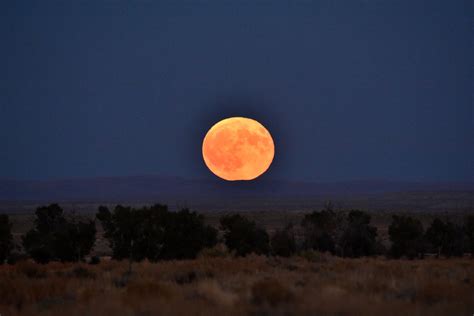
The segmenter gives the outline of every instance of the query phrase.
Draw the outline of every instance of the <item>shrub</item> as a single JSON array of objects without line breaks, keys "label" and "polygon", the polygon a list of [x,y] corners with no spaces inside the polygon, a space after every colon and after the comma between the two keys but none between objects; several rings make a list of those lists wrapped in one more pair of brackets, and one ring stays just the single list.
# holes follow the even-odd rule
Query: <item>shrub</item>
[{"label": "shrub", "polygon": [[45,232],[42,233],[37,230],[29,230],[22,238],[23,246],[27,254],[37,262],[40,263],[47,263],[52,260],[54,260],[53,239],[54,238],[53,233]]},{"label": "shrub", "polygon": [[438,256],[442,254],[448,257],[455,256],[462,256],[464,253],[465,242],[464,241],[465,238],[464,234],[463,227],[456,225],[448,220],[447,221],[443,221],[437,218],[435,218],[426,232],[426,238],[435,249]]},{"label": "shrub", "polygon": [[411,259],[422,256],[425,250],[423,235],[423,228],[420,221],[411,217],[405,216],[398,216],[394,215],[392,218],[392,222],[389,227],[389,237],[391,241],[390,255],[395,258],[399,258],[405,256]]},{"label": "shrub", "polygon": [[381,239],[377,239],[375,245],[375,255],[386,255],[388,254],[388,250],[387,248]]},{"label": "shrub", "polygon": [[236,256],[244,256],[253,252],[257,254],[268,254],[269,250],[269,237],[267,233],[263,228],[257,227],[256,223],[238,214],[233,215],[227,215],[221,218],[220,221],[221,227],[224,232],[224,237],[225,243],[228,249],[235,252]]},{"label": "shrub", "polygon": [[169,212],[166,205],[157,204],[149,208],[145,207],[138,209],[117,205],[112,213],[104,206],[99,207],[97,217],[104,227],[105,237],[109,242],[115,259],[122,259],[127,258],[133,261],[139,261],[146,258],[152,261],[163,259],[188,259],[195,258],[199,252],[206,247],[213,247],[217,242],[217,231],[213,228],[204,224],[203,216],[185,209],[178,212]]},{"label": "shrub", "polygon": [[52,260],[69,261],[77,261],[82,260],[90,251],[94,245],[96,232],[95,223],[92,221],[84,222],[68,221],[64,216],[62,208],[56,204],[52,204],[48,206],[39,207],[36,211],[35,227],[26,233],[22,239],[25,250],[34,260],[40,263],[46,263]]},{"label": "shrub", "polygon": [[3,264],[5,261],[9,256],[13,248],[13,237],[11,231],[11,224],[8,216],[4,214],[0,214],[0,264]]},{"label": "shrub", "polygon": [[272,254],[277,256],[288,257],[292,255],[296,252],[296,246],[295,237],[292,226],[288,225],[285,229],[281,230],[277,230],[273,235],[271,239],[271,246]]},{"label": "shrub", "polygon": [[100,263],[100,261],[101,261],[99,256],[92,256],[90,259],[89,264],[94,265],[96,265]]},{"label": "shrub", "polygon": [[[100,206],[96,215],[97,218],[101,223],[105,232],[104,237],[108,240],[113,253],[113,258],[118,260],[126,258],[141,260],[146,256],[144,250],[148,245],[140,235],[140,229],[143,233],[145,223],[152,227],[154,221],[150,218],[147,223],[139,217],[145,217],[144,212],[140,213],[130,207],[124,207],[118,204],[112,213],[105,206]],[[161,233],[157,239],[156,233],[160,232],[157,228],[152,235],[150,230],[148,237],[151,245],[158,247],[161,243]],[[151,215],[159,216],[163,210],[160,205],[156,205],[156,214],[148,214]]]},{"label": "shrub", "polygon": [[334,253],[336,244],[335,242],[338,219],[336,213],[331,209],[327,209],[319,212],[315,212],[305,215],[301,224],[304,231],[304,247],[307,249],[312,249],[324,252],[329,252]]},{"label": "shrub", "polygon": [[164,226],[163,246],[159,258],[162,259],[191,259],[196,258],[197,255],[202,249],[215,246],[217,243],[217,230],[210,226],[204,224],[204,217],[194,212],[191,212],[187,209],[183,209],[176,213],[168,213]]},{"label": "shrub", "polygon": [[12,251],[7,259],[7,263],[11,265],[26,261],[29,259],[28,255],[24,253],[16,252],[18,251]]},{"label": "shrub", "polygon": [[95,224],[92,220],[86,223],[80,222],[77,223],[73,222],[69,222],[62,226],[56,233],[54,241],[55,257],[61,261],[76,261],[83,260],[86,255],[90,252],[95,242],[95,237],[96,231]]},{"label": "shrub", "polygon": [[369,225],[371,218],[368,214],[358,210],[352,210],[347,216],[345,228],[340,241],[339,241],[343,256],[352,257],[357,257],[374,255],[376,251],[376,243],[377,229],[374,227]]},{"label": "shrub", "polygon": [[464,227],[464,231],[467,238],[468,246],[468,248],[472,256],[474,257],[474,215],[470,215],[465,218]]}]

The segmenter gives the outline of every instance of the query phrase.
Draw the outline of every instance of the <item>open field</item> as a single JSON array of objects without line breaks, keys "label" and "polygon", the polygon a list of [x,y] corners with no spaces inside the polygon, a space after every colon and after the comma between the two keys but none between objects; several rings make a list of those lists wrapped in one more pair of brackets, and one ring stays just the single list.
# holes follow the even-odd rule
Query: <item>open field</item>
[{"label": "open field", "polygon": [[[467,256],[455,259],[436,259],[429,255],[424,260],[390,260],[383,257],[369,257],[358,259],[348,259],[312,251],[303,251],[289,258],[251,255],[246,257],[232,257],[222,244],[210,250],[205,248],[195,260],[148,262],[133,263],[131,273],[128,261],[110,260],[111,251],[101,226],[97,220],[97,240],[90,256],[101,256],[101,262],[97,264],[52,262],[45,265],[37,264],[29,260],[12,265],[5,264],[0,266],[0,315],[197,315],[469,315],[474,314],[474,259]],[[266,229],[270,234],[290,223],[296,224],[296,239],[301,238],[300,222],[308,211],[249,211],[240,213]],[[377,227],[379,241],[389,246],[387,229],[393,215],[405,214],[418,218],[425,229],[435,217],[447,217],[448,213],[430,212],[381,212],[369,211],[373,225]],[[23,234],[33,226],[34,213],[10,213],[15,242],[19,245]],[[218,227],[221,216],[234,212],[223,211],[219,212],[201,212],[207,224]],[[460,223],[471,212],[449,212],[450,221]],[[94,218],[96,210],[74,214],[81,218]],[[66,216],[71,216],[70,210],[66,210]]]},{"label": "open field", "polygon": [[[330,200],[337,209],[359,209],[377,212],[409,212],[413,213],[422,212],[426,213],[461,212],[474,211],[474,184],[461,188],[448,186],[439,191],[425,189],[421,190],[398,190],[381,193],[363,193],[355,191],[358,186],[352,189],[340,188],[337,194],[329,193],[296,192],[292,196],[284,192],[270,192],[269,194],[255,193],[255,188],[243,193],[239,191],[232,194],[218,191],[216,187],[211,188],[208,195],[202,196],[175,194],[150,198],[143,198],[127,199],[125,193],[108,199],[103,198],[97,199],[77,198],[63,199],[59,197],[49,197],[45,199],[26,199],[12,200],[5,193],[5,187],[11,187],[16,185],[1,185],[0,179],[0,213],[32,213],[39,205],[48,204],[47,201],[55,201],[61,205],[67,210],[75,210],[81,213],[87,213],[97,210],[99,205],[113,206],[117,204],[139,206],[146,204],[150,205],[158,202],[169,206],[170,210],[174,210],[185,207],[201,212],[211,212],[231,211],[235,212],[276,211],[310,211],[320,209]],[[62,186],[58,184],[52,189],[55,193]],[[139,188],[150,187],[150,183],[141,184]],[[99,187],[95,189],[100,192],[104,187]],[[155,191],[159,192],[164,189],[160,188]],[[164,187],[170,186],[165,182]],[[14,190],[21,192],[18,188]]]},{"label": "open field", "polygon": [[428,259],[415,261],[401,260],[388,260],[383,258],[343,259],[315,253],[307,253],[303,256],[296,256],[288,259],[258,256],[250,256],[243,258],[215,257],[203,257],[193,260],[154,263],[144,262],[134,264],[132,274],[127,274],[128,262],[104,261],[97,265],[51,263],[44,266],[24,261],[14,266],[6,265],[0,266],[0,314],[5,315],[228,315],[443,315],[471,315],[474,311],[474,259]]}]

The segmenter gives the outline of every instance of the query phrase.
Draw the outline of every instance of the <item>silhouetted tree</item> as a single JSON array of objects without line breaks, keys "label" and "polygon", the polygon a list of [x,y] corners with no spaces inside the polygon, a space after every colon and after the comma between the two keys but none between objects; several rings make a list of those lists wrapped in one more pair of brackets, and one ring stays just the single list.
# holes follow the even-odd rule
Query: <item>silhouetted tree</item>
[{"label": "silhouetted tree", "polygon": [[[144,259],[147,254],[145,250],[148,245],[143,243],[142,226],[149,225],[149,229],[153,228],[154,218],[148,218],[149,222],[144,221],[140,218],[142,214],[130,207],[124,207],[118,204],[114,209],[112,214],[107,207],[100,206],[96,217],[101,223],[104,230],[104,236],[109,242],[113,254],[113,258],[118,260],[127,259],[138,261]],[[161,243],[161,232],[160,236],[157,240],[153,235],[148,236],[150,244],[154,242],[154,247],[160,247]],[[159,231],[159,228],[155,228],[155,233]],[[166,206],[162,206],[164,207],[166,211]],[[159,213],[156,214],[158,218]]]},{"label": "silhouetted tree", "polygon": [[61,207],[57,204],[52,204],[50,205],[37,208],[35,213],[36,217],[34,222],[35,228],[28,231],[22,238],[24,248],[27,254],[36,261],[40,263],[46,263],[55,259],[54,243],[55,241],[55,233],[61,230],[66,221]]},{"label": "silhouetted tree", "polygon": [[96,237],[96,229],[95,224],[92,220],[87,222],[68,222],[61,227],[55,234],[54,243],[55,257],[61,261],[78,261],[83,260],[86,255],[90,253],[90,251],[94,245]]},{"label": "silhouetted tree", "polygon": [[4,214],[0,214],[0,264],[3,264],[5,261],[9,256],[14,246],[13,241],[13,237],[11,231],[11,224],[8,216]]},{"label": "silhouetted tree", "polygon": [[100,206],[96,217],[101,221],[105,231],[105,237],[109,242],[115,259],[128,259],[132,262],[147,259],[154,261],[161,259],[180,259],[195,258],[200,250],[206,247],[213,247],[217,242],[217,231],[213,228],[204,224],[203,216],[185,209],[178,212],[169,212],[166,205],[157,204],[149,208],[145,207],[137,209],[117,205],[112,213],[105,207]]},{"label": "silhouetted tree", "polygon": [[134,223],[133,238],[131,248],[130,258],[138,261],[146,258],[151,261],[156,261],[162,258],[163,250],[166,246],[165,236],[169,230],[168,224],[170,215],[167,205],[156,204],[150,207],[144,207],[137,209],[132,209],[132,223]]},{"label": "silhouetted tree", "polygon": [[189,259],[196,258],[197,254],[204,248],[216,246],[217,242],[217,230],[210,226],[204,224],[204,217],[194,212],[190,212],[188,209],[184,209],[176,213],[170,213],[165,222],[164,238],[163,239],[163,247],[161,250],[160,258],[165,259]]},{"label": "silhouetted tree", "polygon": [[443,221],[436,217],[426,232],[426,238],[434,248],[437,253],[438,258],[441,254],[448,257],[455,256],[462,256],[464,252],[465,243],[464,241],[465,237],[464,232],[462,227],[453,223],[449,221]]},{"label": "silhouetted tree", "polygon": [[288,257],[296,252],[296,246],[295,237],[292,225],[288,225],[282,230],[278,230],[272,235],[271,240],[271,246],[272,254],[277,256]]},{"label": "silhouetted tree", "polygon": [[82,222],[76,222],[75,219],[71,221],[66,220],[61,207],[55,203],[48,206],[39,207],[36,212],[35,226],[22,237],[23,246],[28,255],[36,261],[40,263],[46,263],[52,260],[69,261],[78,261],[83,259],[91,250],[95,241],[96,230],[94,221]]},{"label": "silhouetted tree", "polygon": [[388,250],[382,239],[380,237],[376,239],[375,250],[375,255],[386,255],[388,254]]},{"label": "silhouetted tree", "polygon": [[471,257],[474,257],[474,215],[470,215],[465,218],[464,225],[464,231],[467,239],[467,243],[468,243],[467,247],[471,254]]},{"label": "silhouetted tree", "polygon": [[309,214],[306,214],[301,223],[304,231],[304,247],[306,248],[313,249],[324,252],[328,251],[329,252],[334,253],[336,244],[336,232],[338,225],[338,215],[330,208],[319,212],[316,211]]},{"label": "silhouetted tree", "polygon": [[224,237],[227,248],[234,252],[239,256],[244,256],[253,252],[259,254],[268,254],[269,250],[269,237],[266,231],[262,228],[257,227],[256,223],[238,214],[233,215],[228,215],[221,218],[220,221],[221,227],[224,232]]},{"label": "silhouetted tree", "polygon": [[423,237],[423,228],[421,222],[414,218],[406,216],[399,216],[393,215],[392,222],[389,227],[389,236],[392,244],[390,250],[390,255],[395,258],[399,258],[405,256],[411,259],[423,255],[425,248]]},{"label": "silhouetted tree", "polygon": [[377,228],[370,226],[371,216],[359,210],[353,210],[348,213],[344,230],[340,240],[338,242],[342,251],[342,255],[346,257],[357,257],[374,255],[376,251],[376,244]]}]

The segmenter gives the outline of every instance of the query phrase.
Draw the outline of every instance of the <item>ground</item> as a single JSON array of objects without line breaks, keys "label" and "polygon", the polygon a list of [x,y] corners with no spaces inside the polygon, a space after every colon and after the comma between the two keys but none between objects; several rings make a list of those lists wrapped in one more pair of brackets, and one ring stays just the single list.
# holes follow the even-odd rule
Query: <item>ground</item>
[{"label": "ground", "polygon": [[[35,264],[31,261],[20,262],[15,265],[0,265],[0,315],[142,315],[377,315],[474,315],[474,259],[467,257],[457,259],[433,258],[429,256],[423,260],[390,260],[383,257],[355,259],[345,259],[315,252],[304,252],[290,258],[265,257],[252,255],[245,258],[234,258],[220,248],[204,252],[195,260],[133,263],[131,275],[128,262],[119,262],[108,259],[111,253],[108,243],[103,237],[103,231],[98,223],[98,238],[92,254],[101,256],[101,261],[98,265],[50,263],[46,265]],[[267,229],[270,234],[289,223],[298,224],[308,211],[254,211],[241,213]],[[20,244],[22,235],[33,226],[34,214],[30,212],[11,214],[15,241]],[[393,214],[403,213],[371,212],[372,224],[378,228],[379,238],[384,243],[388,242],[387,230]],[[447,216],[438,212],[406,213],[420,219],[426,228],[435,216]],[[207,223],[218,227],[220,217],[230,212],[203,212]],[[450,219],[461,223],[466,212],[450,212]],[[80,212],[81,217],[94,218],[94,212]]]},{"label": "ground", "polygon": [[132,274],[128,274],[128,263],[104,260],[96,265],[51,263],[43,266],[30,262],[0,266],[0,314],[6,315],[176,315],[396,315],[472,315],[474,311],[474,260],[467,258],[457,259],[391,260],[383,258],[344,259],[314,252],[308,252],[289,258],[278,258],[251,255],[245,258],[218,257],[224,253],[214,252],[201,255],[197,260],[133,263]]}]

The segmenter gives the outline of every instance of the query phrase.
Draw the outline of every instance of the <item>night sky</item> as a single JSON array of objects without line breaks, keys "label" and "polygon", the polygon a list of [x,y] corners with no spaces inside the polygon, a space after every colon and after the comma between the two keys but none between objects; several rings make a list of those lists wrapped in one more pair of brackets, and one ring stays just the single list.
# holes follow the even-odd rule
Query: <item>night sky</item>
[{"label": "night sky", "polygon": [[258,120],[269,129],[275,139],[276,157],[265,178],[324,181],[376,179],[418,181],[474,181],[473,46],[472,1],[353,0],[349,1],[245,1],[241,0],[127,1],[104,1],[1,1],[0,10],[0,178],[33,179],[161,174],[191,178],[213,177],[202,162],[201,141],[210,125],[227,116],[247,116]]}]

